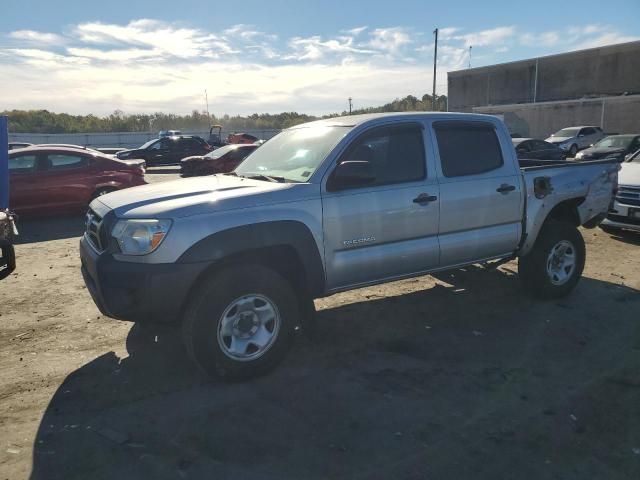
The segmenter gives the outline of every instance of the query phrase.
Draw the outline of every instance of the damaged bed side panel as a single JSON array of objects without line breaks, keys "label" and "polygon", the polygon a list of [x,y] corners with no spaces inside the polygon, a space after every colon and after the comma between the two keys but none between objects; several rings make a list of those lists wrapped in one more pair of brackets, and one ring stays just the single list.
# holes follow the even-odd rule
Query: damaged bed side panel
[{"label": "damaged bed side panel", "polygon": [[612,192],[617,183],[617,173],[620,168],[619,164],[588,164],[559,168],[539,169],[528,171],[523,169],[523,175],[527,193],[526,226],[527,237],[519,253],[524,256],[532,247],[544,222],[555,207],[565,202],[572,208],[576,208],[579,224],[584,225],[591,220],[597,220],[597,217],[605,215],[609,208],[612,196]]}]

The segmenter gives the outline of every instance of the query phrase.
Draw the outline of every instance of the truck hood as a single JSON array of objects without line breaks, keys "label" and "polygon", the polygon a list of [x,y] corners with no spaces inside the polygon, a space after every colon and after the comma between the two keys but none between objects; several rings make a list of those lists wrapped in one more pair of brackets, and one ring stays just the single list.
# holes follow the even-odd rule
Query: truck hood
[{"label": "truck hood", "polygon": [[118,218],[177,218],[224,210],[243,208],[275,202],[272,193],[308,184],[279,183],[241,178],[225,175],[208,176],[171,181],[120,190],[101,196],[97,201],[114,210]]},{"label": "truck hood", "polygon": [[619,172],[618,177],[618,181],[619,185],[634,186],[640,186],[640,163],[634,163],[623,163]]}]

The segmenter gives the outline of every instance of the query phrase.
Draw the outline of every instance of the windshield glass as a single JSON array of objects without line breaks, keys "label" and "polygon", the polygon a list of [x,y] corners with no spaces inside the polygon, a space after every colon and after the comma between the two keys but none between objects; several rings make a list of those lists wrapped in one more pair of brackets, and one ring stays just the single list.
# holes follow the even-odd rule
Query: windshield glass
[{"label": "windshield glass", "polygon": [[263,175],[275,177],[283,177],[286,181],[299,182],[306,182],[321,164],[334,146],[349,132],[350,127],[304,127],[284,131],[274,137],[252,153],[235,171],[240,176]]},{"label": "windshield glass", "polygon": [[144,143],[141,147],[140,145],[139,149],[145,149],[152,145],[154,143],[158,141],[158,139],[154,139]]},{"label": "windshield glass", "polygon": [[578,133],[580,129],[578,128],[565,128],[553,134],[552,136],[561,137],[572,137],[577,136]]},{"label": "windshield glass", "polygon": [[209,153],[204,156],[207,158],[214,159],[219,158],[233,150],[237,149],[239,147],[235,145],[228,145],[216,149]]},{"label": "windshield glass", "polygon": [[611,136],[613,137],[608,137],[598,142],[594,145],[595,147],[608,148],[627,148],[631,143],[634,138],[633,136]]}]

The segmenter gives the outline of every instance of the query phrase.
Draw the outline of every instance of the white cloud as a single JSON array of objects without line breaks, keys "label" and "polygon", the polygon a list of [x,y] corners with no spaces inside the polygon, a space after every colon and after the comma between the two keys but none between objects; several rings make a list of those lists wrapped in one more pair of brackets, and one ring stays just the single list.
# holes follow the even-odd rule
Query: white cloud
[{"label": "white cloud", "polygon": [[513,37],[516,31],[515,27],[511,26],[503,26],[471,33],[453,36],[452,39],[463,41],[465,46],[467,47],[471,46],[475,48],[478,47],[503,44],[504,42]]},{"label": "white cloud", "polygon": [[371,38],[369,45],[375,49],[385,52],[394,53],[398,51],[402,47],[412,42],[411,37],[406,29],[399,27],[392,28],[379,28],[370,32]]},{"label": "white cloud", "polygon": [[155,49],[163,54],[177,56],[184,58],[204,57],[215,58],[221,55],[235,52],[225,40],[218,36],[196,29],[176,26],[168,23],[149,19],[142,19],[129,22],[125,26],[96,22],[84,23],[77,26],[74,32],[80,42],[106,46],[128,45]]},{"label": "white cloud", "polygon": [[11,32],[8,36],[13,39],[25,41],[33,43],[48,44],[59,44],[64,42],[64,38],[59,35],[51,33],[41,32],[30,30],[19,30]]},{"label": "white cloud", "polygon": [[560,32],[548,31],[550,32],[543,32],[538,34],[530,33],[525,33],[520,36],[520,42],[527,46],[543,46],[550,47],[558,45],[562,41],[562,37]]},{"label": "white cloud", "polygon": [[299,37],[295,37],[289,41],[289,46],[293,49],[294,53],[284,58],[289,59],[294,59],[312,61],[323,59],[329,55],[336,54],[364,54],[373,53],[373,51],[358,47],[354,45],[353,37],[347,36],[340,36],[333,39],[323,40],[321,36],[317,35],[305,38]]}]

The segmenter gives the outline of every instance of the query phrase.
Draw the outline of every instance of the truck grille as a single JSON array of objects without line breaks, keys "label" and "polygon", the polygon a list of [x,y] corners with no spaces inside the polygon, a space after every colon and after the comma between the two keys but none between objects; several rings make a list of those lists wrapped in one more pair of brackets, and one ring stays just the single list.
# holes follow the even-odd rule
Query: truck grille
[{"label": "truck grille", "polygon": [[100,230],[102,223],[102,218],[90,208],[86,215],[86,220],[85,225],[86,229],[85,234],[87,239],[96,250],[100,252],[104,250],[101,239]]},{"label": "truck grille", "polygon": [[616,196],[616,200],[621,203],[627,205],[640,206],[640,187],[623,186],[619,186],[618,191]]}]

